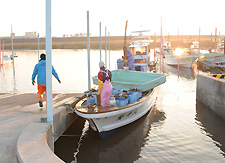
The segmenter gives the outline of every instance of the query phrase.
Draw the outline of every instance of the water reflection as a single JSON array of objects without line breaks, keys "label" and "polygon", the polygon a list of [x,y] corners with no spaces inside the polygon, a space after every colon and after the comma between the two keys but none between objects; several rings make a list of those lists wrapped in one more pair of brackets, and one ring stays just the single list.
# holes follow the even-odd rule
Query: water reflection
[{"label": "water reflection", "polygon": [[[127,163],[129,162],[133,162],[139,159],[140,157],[141,148],[145,146],[148,137],[151,131],[151,124],[160,122],[165,120],[165,113],[158,110],[154,107],[153,109],[144,116],[135,122],[121,128],[116,132],[112,135],[105,139],[100,139],[97,133],[90,129],[86,131],[85,135],[83,136],[79,146],[79,137],[73,139],[73,145],[68,146],[68,141],[72,142],[70,137],[67,141],[66,138],[61,139],[62,137],[55,143],[56,154],[66,162],[107,162],[123,162]],[[63,148],[67,143],[67,150],[63,152]],[[76,158],[71,159],[75,152],[76,154]],[[79,147],[79,152],[77,154],[76,152]],[[66,156],[69,155],[70,152],[70,157]]]},{"label": "water reflection", "polygon": [[212,142],[224,152],[221,152],[224,157],[225,157],[225,134],[224,130],[225,122],[221,117],[205,106],[201,103],[197,101],[196,104],[196,117],[195,119],[197,124],[200,125],[202,130],[206,132],[206,135],[214,140],[214,142]]},{"label": "water reflection", "polygon": [[178,76],[179,74],[179,77],[184,77],[184,78],[192,80],[196,78],[198,72],[197,71],[197,67],[196,63],[194,63],[191,68],[181,67],[179,67],[179,73],[178,71],[178,67],[176,66],[174,66],[164,65],[164,73],[171,74],[176,74]]},{"label": "water reflection", "polygon": [[17,87],[16,78],[14,76],[12,80],[13,90],[16,91],[17,91]]},{"label": "water reflection", "polygon": [[160,110],[158,110],[155,108],[153,108],[154,118],[153,119],[153,123],[162,122],[166,119],[166,115],[164,111]]},{"label": "water reflection", "polygon": [[[153,116],[153,112],[151,111],[145,116],[131,124],[127,126],[121,128],[115,133],[107,138],[103,140],[99,138],[96,138],[96,132],[91,131],[90,129],[87,133],[88,136],[83,139],[82,146],[80,147],[80,151],[77,156],[79,156],[77,158],[78,162],[113,162],[127,162],[134,162],[134,161],[139,159],[140,156],[139,156],[141,149],[144,145],[146,140],[144,139],[148,136],[151,126],[151,124]],[[88,155],[89,157],[86,156]]]}]

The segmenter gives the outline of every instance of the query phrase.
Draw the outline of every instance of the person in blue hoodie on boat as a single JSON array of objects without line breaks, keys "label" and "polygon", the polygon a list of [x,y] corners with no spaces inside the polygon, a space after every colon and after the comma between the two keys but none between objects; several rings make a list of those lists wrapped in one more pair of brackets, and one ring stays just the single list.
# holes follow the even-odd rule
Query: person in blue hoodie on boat
[{"label": "person in blue hoodie on boat", "polygon": [[[40,56],[40,58],[39,63],[35,65],[35,67],[33,71],[32,78],[32,85],[36,84],[35,83],[35,78],[37,74],[37,87],[38,91],[37,94],[38,92],[39,106],[42,107],[43,107],[43,99],[42,95],[46,92],[46,55],[42,53]],[[61,82],[59,78],[58,75],[55,70],[53,66],[52,67],[52,73],[56,79],[57,79],[60,84]]]}]

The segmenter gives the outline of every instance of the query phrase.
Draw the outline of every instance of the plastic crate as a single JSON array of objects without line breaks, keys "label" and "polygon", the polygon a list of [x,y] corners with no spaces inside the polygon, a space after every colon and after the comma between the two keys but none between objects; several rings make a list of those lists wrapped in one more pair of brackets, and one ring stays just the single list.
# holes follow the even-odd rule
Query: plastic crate
[{"label": "plastic crate", "polygon": [[89,98],[90,98],[90,104],[92,105],[96,105],[97,103],[97,92],[92,92],[92,96],[90,96],[92,97],[87,97],[87,105],[89,105]]},{"label": "plastic crate", "polygon": [[118,59],[117,62],[117,69],[123,69],[124,64],[124,60],[122,59]]},{"label": "plastic crate", "polygon": [[[95,97],[93,96],[91,97],[87,97],[87,105],[91,105],[89,104],[94,105],[95,103]],[[90,99],[90,100],[89,101],[89,99]]]},{"label": "plastic crate", "polygon": [[123,106],[128,104],[128,97],[127,99],[124,97],[117,97],[115,98],[116,100],[116,105],[119,106]]},{"label": "plastic crate", "polygon": [[128,97],[129,95],[129,103],[133,103],[137,101],[138,99],[142,97],[142,92],[140,91],[141,92],[137,91],[139,92],[134,91],[130,91],[127,93],[129,93]]},{"label": "plastic crate", "polygon": [[115,94],[113,95],[118,94],[122,94],[123,92],[123,90],[121,89],[117,90],[112,90],[112,94]]}]

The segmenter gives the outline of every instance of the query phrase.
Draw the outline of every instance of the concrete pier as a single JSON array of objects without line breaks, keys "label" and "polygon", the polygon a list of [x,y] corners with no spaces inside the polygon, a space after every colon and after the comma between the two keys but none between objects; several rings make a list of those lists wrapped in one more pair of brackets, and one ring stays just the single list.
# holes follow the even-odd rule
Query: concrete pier
[{"label": "concrete pier", "polygon": [[213,77],[205,75],[198,75],[197,78],[197,84],[196,97],[198,101],[199,101],[212,110],[224,119],[225,119],[225,99],[224,101],[225,95],[225,81],[224,79],[220,79]]},{"label": "concrete pier", "polygon": [[[38,105],[38,99],[37,94],[33,93],[0,93],[0,128],[1,126],[0,135],[0,162],[8,162],[12,163],[17,162],[63,162],[53,153],[54,147],[53,141],[59,138],[52,135],[51,124],[45,123],[46,119],[46,105],[41,111]],[[69,106],[79,94],[74,93],[68,94],[61,93],[59,94],[53,94],[53,101],[54,123],[55,127],[54,132],[58,135],[62,134],[67,128],[76,118],[75,114],[68,114],[69,109],[68,108]]]}]

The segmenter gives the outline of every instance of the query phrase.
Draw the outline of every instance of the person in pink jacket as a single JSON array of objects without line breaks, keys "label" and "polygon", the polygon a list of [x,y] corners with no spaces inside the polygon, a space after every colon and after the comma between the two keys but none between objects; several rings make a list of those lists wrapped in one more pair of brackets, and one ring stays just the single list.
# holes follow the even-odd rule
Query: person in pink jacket
[{"label": "person in pink jacket", "polygon": [[110,71],[104,67],[104,61],[101,67],[100,66],[100,70],[98,76],[98,77],[101,76],[102,78],[103,79],[99,79],[103,81],[103,85],[101,89],[101,106],[107,106],[109,103],[110,97],[112,93],[112,88],[111,81],[112,75]]}]

